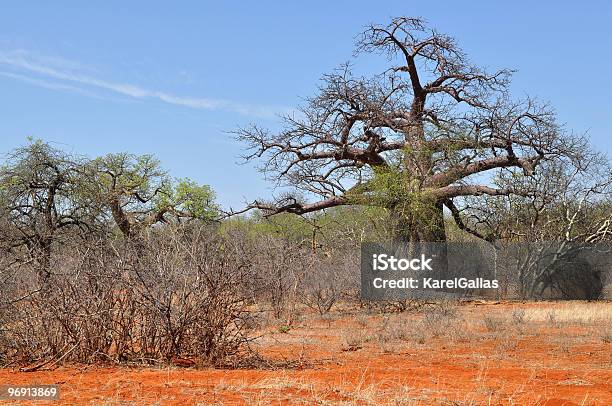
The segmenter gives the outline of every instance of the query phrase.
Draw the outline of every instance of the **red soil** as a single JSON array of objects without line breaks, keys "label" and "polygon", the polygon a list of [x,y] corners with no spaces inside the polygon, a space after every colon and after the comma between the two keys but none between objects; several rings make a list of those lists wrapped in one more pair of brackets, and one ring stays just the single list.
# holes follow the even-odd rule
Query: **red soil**
[{"label": "red soil", "polygon": [[[258,350],[268,358],[298,361],[299,368],[259,370],[186,369],[175,366],[160,368],[94,367],[68,366],[49,371],[25,372],[0,369],[0,384],[59,384],[61,389],[61,404],[141,404],[180,405],[203,404],[324,404],[489,405],[612,405],[612,344],[595,333],[599,327],[566,321],[561,325],[531,322],[519,334],[511,322],[499,332],[486,331],[478,321],[483,313],[508,314],[518,307],[555,306],[550,304],[505,304],[484,306],[462,305],[461,315],[474,322],[467,338],[430,337],[422,344],[410,339],[387,341],[375,339],[385,316],[378,315],[368,316],[345,315],[334,320],[325,320],[311,315],[297,327],[284,334],[269,328],[268,335],[256,344]],[[347,345],[353,338],[368,333],[371,337],[358,345]],[[418,315],[400,315],[410,322],[418,320]]]}]

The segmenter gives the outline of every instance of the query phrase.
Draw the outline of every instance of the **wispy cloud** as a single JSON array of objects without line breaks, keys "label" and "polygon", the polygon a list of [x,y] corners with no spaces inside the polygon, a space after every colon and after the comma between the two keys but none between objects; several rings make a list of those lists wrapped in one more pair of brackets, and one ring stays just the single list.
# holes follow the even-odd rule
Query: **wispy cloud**
[{"label": "wispy cloud", "polygon": [[0,77],[3,77],[23,82],[36,86],[59,91],[67,91],[80,94],[89,97],[101,100],[116,101],[119,99],[106,97],[91,91],[72,85],[59,82],[55,82],[10,72],[0,70]]},{"label": "wispy cloud", "polygon": [[[88,96],[95,96],[86,87],[101,89],[134,99],[145,100],[157,100],[165,103],[202,110],[235,112],[242,115],[260,117],[272,117],[280,113],[285,113],[289,111],[288,107],[258,105],[236,102],[222,99],[180,96],[162,91],[140,87],[132,84],[109,81],[83,72],[82,68],[78,63],[58,58],[43,57],[24,50],[18,50],[4,51],[0,50],[0,65],[19,71],[19,73],[0,71],[1,76],[27,82],[34,85],[56,90],[75,91]],[[36,75],[38,77],[28,76],[25,74]],[[51,78],[56,82],[49,82]]]}]

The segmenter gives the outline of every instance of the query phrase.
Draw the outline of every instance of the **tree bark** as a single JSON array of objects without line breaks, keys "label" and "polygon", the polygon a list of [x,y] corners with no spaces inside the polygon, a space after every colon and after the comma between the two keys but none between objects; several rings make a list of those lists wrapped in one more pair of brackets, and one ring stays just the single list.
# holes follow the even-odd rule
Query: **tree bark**
[{"label": "tree bark", "polygon": [[448,250],[446,242],[446,237],[443,207],[443,203],[439,201],[434,203],[431,208],[424,211],[404,210],[397,206],[391,209],[391,218],[393,229],[393,240],[394,250],[399,254],[411,257],[417,257],[422,254],[429,258],[433,258],[433,272],[428,272],[426,276],[445,280],[448,276]]},{"label": "tree bark", "polygon": [[446,242],[446,237],[443,207],[443,202],[436,202],[429,208],[423,212],[406,209],[399,205],[390,208],[393,233],[393,242],[402,244],[416,242],[426,242],[431,243]]}]

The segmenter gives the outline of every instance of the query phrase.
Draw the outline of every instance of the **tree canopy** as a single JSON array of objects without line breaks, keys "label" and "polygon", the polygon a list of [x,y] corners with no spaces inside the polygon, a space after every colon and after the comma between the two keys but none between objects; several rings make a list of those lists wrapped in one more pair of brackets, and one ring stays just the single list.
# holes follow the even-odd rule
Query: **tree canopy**
[{"label": "tree canopy", "polygon": [[365,53],[380,55],[388,60],[388,66],[383,72],[365,77],[355,75],[351,64],[346,64],[336,71],[323,76],[318,93],[307,100],[297,113],[285,115],[283,130],[272,133],[256,125],[237,130],[238,137],[248,148],[247,160],[262,160],[261,170],[278,182],[320,197],[312,203],[293,195],[286,195],[275,201],[255,201],[248,207],[261,209],[270,214],[285,212],[302,214],[346,204],[380,205],[392,213],[398,238],[402,240],[438,241],[445,240],[443,206],[455,211],[458,202],[465,196],[503,196],[527,192],[511,187],[497,187],[486,180],[489,172],[504,170],[530,177],[543,161],[580,153],[586,140],[565,133],[557,123],[552,108],[531,98],[520,100],[512,98],[509,91],[511,71],[507,69],[489,72],[471,62],[452,37],[429,28],[422,19],[402,17],[392,19],[388,24],[367,26],[357,41],[355,53],[357,57]]}]

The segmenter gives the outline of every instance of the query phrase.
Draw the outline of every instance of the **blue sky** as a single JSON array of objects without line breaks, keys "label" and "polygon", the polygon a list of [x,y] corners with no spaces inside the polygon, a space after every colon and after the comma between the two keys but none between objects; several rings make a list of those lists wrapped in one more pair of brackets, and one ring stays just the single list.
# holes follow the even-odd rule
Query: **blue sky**
[{"label": "blue sky", "polygon": [[512,88],[517,98],[528,94],[550,102],[557,109],[560,121],[575,132],[588,132],[596,148],[612,153],[612,127],[610,116],[612,85],[609,75],[612,59],[612,6],[603,1],[577,2],[405,1],[379,3],[370,1],[249,2],[193,1],[172,2],[138,1],[109,1],[101,2],[61,1],[4,2],[0,14],[0,153],[25,144],[27,135],[43,139],[65,149],[92,157],[112,152],[154,153],[174,177],[188,176],[214,187],[222,204],[239,208],[245,201],[270,195],[272,185],[250,166],[237,164],[242,147],[226,132],[252,122],[277,129],[277,113],[287,112],[315,91],[319,77],[351,58],[354,38],[366,23],[387,21],[389,17],[403,15],[424,17],[436,29],[454,35],[473,62],[491,68],[517,68]]}]

